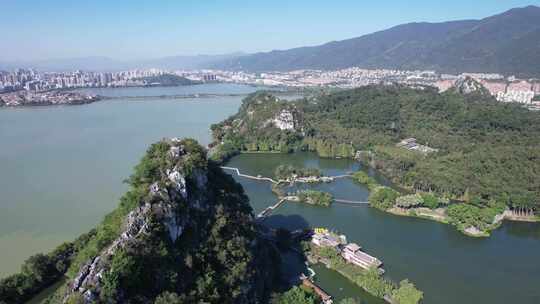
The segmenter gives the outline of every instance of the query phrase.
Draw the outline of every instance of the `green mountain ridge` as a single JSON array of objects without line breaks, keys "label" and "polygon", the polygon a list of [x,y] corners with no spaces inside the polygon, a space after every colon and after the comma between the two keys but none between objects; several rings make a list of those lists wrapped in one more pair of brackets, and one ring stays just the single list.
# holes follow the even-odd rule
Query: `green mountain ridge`
[{"label": "green mountain ridge", "polygon": [[[478,82],[466,78],[458,87],[441,94],[434,89],[413,89],[401,86],[372,86],[322,95],[290,102],[280,100],[264,92],[254,94],[245,99],[238,113],[212,127],[214,137],[219,144],[215,149],[215,157],[224,159],[242,151],[276,151],[284,153],[301,150],[316,151],[321,157],[356,157],[373,167],[402,188],[410,192],[433,193],[442,198],[466,202],[468,211],[479,213],[471,219],[459,219],[465,222],[457,227],[466,228],[465,224],[473,223],[486,228],[496,222],[494,216],[501,213],[506,209],[519,211],[530,216],[540,213],[540,184],[536,178],[540,173],[540,116],[538,112],[529,111],[516,104],[500,103],[494,100]],[[435,149],[425,153],[396,146],[400,141],[407,138],[415,138],[417,142]],[[292,117],[293,122],[286,124],[280,120]],[[479,214],[485,209],[485,215]]]},{"label": "green mountain ridge", "polygon": [[449,73],[474,72],[486,72],[510,74],[526,77],[540,77],[540,20],[540,7],[530,6],[512,9],[504,13],[478,20],[453,21],[440,23],[409,23],[356,38],[332,42],[318,46],[298,48],[260,53],[230,59],[214,65],[221,68],[254,71],[286,71],[300,69],[317,69],[330,70],[350,67],[400,69],[408,70],[423,69]]}]

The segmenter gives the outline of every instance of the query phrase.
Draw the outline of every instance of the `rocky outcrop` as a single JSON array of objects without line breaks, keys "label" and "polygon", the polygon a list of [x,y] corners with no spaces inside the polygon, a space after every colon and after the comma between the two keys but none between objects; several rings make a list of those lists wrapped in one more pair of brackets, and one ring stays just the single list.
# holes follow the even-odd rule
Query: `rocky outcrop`
[{"label": "rocky outcrop", "polygon": [[281,130],[294,130],[296,126],[296,124],[294,116],[292,111],[285,109],[284,109],[272,120],[275,126]]},{"label": "rocky outcrop", "polygon": [[120,237],[115,240],[101,255],[95,257],[82,267],[80,271],[70,286],[70,292],[77,292],[83,295],[86,302],[91,303],[96,300],[101,289],[101,280],[105,271],[109,268],[107,262],[120,248],[125,248],[129,245],[137,241],[138,237],[144,234],[148,234],[148,218],[153,208],[151,204],[147,203],[128,214],[126,221],[126,226]]},{"label": "rocky outcrop", "polygon": [[[135,246],[136,242],[141,242],[141,237],[150,235],[150,221],[155,219],[163,224],[166,228],[171,242],[176,242],[181,235],[188,219],[178,212],[178,204],[182,203],[189,204],[186,180],[181,166],[176,165],[171,169],[166,169],[164,177],[152,183],[148,188],[149,195],[145,201],[141,202],[141,206],[130,212],[125,220],[124,227],[119,237],[114,240],[100,255],[95,257],[84,265],[70,286],[70,293],[75,292],[81,293],[89,304],[97,299],[102,287],[103,274],[110,268],[109,262],[114,254],[120,250]],[[167,155],[172,164],[179,164],[183,157],[189,157],[181,145],[172,144]],[[198,192],[205,193],[207,179],[203,171],[197,171],[194,175]],[[194,203],[199,210],[204,200],[199,196],[194,198]]]},{"label": "rocky outcrop", "polygon": [[460,78],[455,82],[454,86],[456,91],[462,94],[466,95],[476,93],[474,94],[479,94],[487,96],[491,96],[488,90],[479,82],[472,78],[467,76],[468,77]]},{"label": "rocky outcrop", "polygon": [[[136,303],[153,303],[153,299],[169,284],[176,287],[176,292],[191,300],[205,299],[206,292],[188,290],[202,277],[215,269],[224,269],[222,273],[215,273],[209,282],[222,289],[219,294],[235,303],[255,303],[269,291],[263,287],[269,283],[264,279],[275,271],[268,267],[268,253],[256,236],[251,210],[240,186],[229,176],[207,161],[205,151],[193,140],[173,140],[156,144],[138,167],[135,176],[129,179],[139,197],[139,204],[125,216],[119,233],[103,250],[83,264],[70,282],[63,303],[68,303],[75,297],[86,303],[102,303],[105,296],[107,303],[125,303],[137,298]],[[230,275],[229,267],[246,269],[235,275]],[[143,275],[147,281],[144,286],[132,289],[141,280]],[[267,267],[264,273],[257,274],[259,267]],[[130,262],[118,262],[118,255]]]}]

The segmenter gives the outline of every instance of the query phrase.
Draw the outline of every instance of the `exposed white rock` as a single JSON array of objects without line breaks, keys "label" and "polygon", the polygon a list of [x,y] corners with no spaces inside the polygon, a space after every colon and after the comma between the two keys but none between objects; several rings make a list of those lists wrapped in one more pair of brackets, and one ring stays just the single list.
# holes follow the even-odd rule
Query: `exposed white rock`
[{"label": "exposed white rock", "polygon": [[488,92],[486,88],[479,82],[470,77],[463,77],[465,78],[460,78],[456,81],[454,85],[458,91],[462,94],[470,94],[476,92],[480,93],[484,93]]},{"label": "exposed white rock", "polygon": [[[93,303],[96,297],[93,291],[101,288],[101,281],[105,267],[105,261],[109,260],[119,248],[126,248],[129,243],[135,241],[141,234],[145,234],[149,232],[148,225],[148,220],[149,216],[152,211],[152,207],[148,202],[142,206],[137,208],[129,213],[125,225],[125,230],[101,255],[94,258],[87,264],[82,267],[80,272],[74,280],[70,287],[71,292],[77,291],[83,294],[86,303]],[[65,303],[68,298],[64,298]]]},{"label": "exposed white rock", "polygon": [[283,109],[279,114],[278,116],[277,116],[272,120],[275,126],[281,130],[293,130],[295,127],[295,122],[293,113],[289,110]]},{"label": "exposed white rock", "polygon": [[172,170],[167,170],[167,175],[169,180],[174,184],[175,188],[180,194],[184,199],[187,199],[187,195],[186,182],[184,176],[179,172],[177,168],[176,168]]},{"label": "exposed white rock", "polygon": [[183,151],[181,148],[181,147],[176,146],[172,146],[169,151],[169,155],[174,158],[177,158],[181,156]]},{"label": "exposed white rock", "polygon": [[149,189],[151,194],[154,195],[158,194],[160,190],[160,188],[158,182],[154,182],[154,183],[150,185],[150,189]]},{"label": "exposed white rock", "polygon": [[[70,295],[77,292],[83,295],[84,303],[95,303],[100,295],[103,283],[103,278],[110,270],[110,260],[119,250],[133,248],[140,242],[144,240],[143,236],[151,235],[150,220],[155,219],[165,227],[172,242],[178,241],[186,227],[190,224],[189,212],[185,208],[202,210],[209,207],[208,186],[208,179],[206,169],[194,169],[189,176],[190,185],[197,189],[188,195],[187,183],[179,159],[179,165],[165,171],[163,175],[149,186],[149,191],[153,196],[147,199],[143,198],[142,204],[127,215],[123,224],[120,235],[95,257],[90,260],[84,265],[71,283],[64,299],[64,303],[68,300]],[[183,157],[185,149],[181,146],[173,146],[169,152],[172,157]],[[178,204],[188,204],[182,206]]]}]

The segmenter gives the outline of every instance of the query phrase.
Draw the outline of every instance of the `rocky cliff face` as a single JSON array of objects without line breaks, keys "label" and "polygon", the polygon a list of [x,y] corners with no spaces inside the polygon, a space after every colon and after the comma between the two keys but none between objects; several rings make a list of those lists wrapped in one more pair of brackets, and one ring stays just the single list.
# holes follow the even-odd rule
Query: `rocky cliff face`
[{"label": "rocky cliff face", "polygon": [[272,120],[274,124],[278,129],[283,130],[294,130],[297,123],[294,116],[293,111],[287,109],[283,109],[277,116]]},{"label": "rocky cliff face", "polygon": [[184,301],[205,301],[211,303],[257,303],[265,298],[275,276],[274,267],[270,265],[273,256],[270,250],[257,237],[249,205],[241,187],[214,165],[206,160],[205,151],[193,140],[173,140],[156,144],[139,167],[140,174],[131,179],[132,186],[142,192],[139,204],[125,218],[120,233],[97,255],[86,262],[70,282],[63,303],[123,303],[128,302],[151,303],[165,291]]},{"label": "rocky cliff face", "polygon": [[459,79],[455,81],[454,87],[456,91],[462,94],[479,94],[487,96],[491,96],[489,92],[481,83],[470,77],[465,77]]}]

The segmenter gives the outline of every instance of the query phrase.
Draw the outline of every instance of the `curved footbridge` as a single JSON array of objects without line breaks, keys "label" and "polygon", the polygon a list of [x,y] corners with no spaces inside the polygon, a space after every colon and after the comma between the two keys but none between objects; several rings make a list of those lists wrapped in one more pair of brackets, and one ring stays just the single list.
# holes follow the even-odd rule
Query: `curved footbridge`
[{"label": "curved footbridge", "polygon": [[[271,178],[258,175],[259,176],[254,176],[246,174],[241,173],[239,169],[234,167],[221,166],[220,169],[234,171],[238,176],[250,179],[270,182],[274,184],[288,183],[301,182],[306,183],[312,182],[312,180],[305,178],[298,178],[294,181],[286,180],[276,180]],[[331,176],[327,176],[320,177],[320,181],[332,181],[336,179],[353,177],[351,174],[342,174],[344,175]]]},{"label": "curved footbridge", "polygon": [[[259,219],[263,219],[270,215],[274,210],[278,208],[287,201],[298,202],[299,198],[296,196],[287,196],[279,199],[277,203],[266,208],[258,214],[257,214],[256,218]],[[334,199],[334,202],[342,204],[351,205],[369,205],[369,202],[357,201],[346,200],[340,199]]]},{"label": "curved footbridge", "polygon": [[272,183],[277,184],[280,182],[268,177],[257,176],[253,176],[241,173],[238,168],[231,167],[221,166],[221,169],[235,171],[238,176],[256,180],[267,181],[271,182]]},{"label": "curved footbridge", "polygon": [[[264,220],[268,216],[276,209],[278,208],[287,201],[299,202],[299,198],[296,196],[286,196],[284,197],[280,197],[277,203],[269,206],[259,213],[255,218]],[[285,182],[282,180],[275,180],[269,177],[246,175],[248,174],[242,174],[238,168],[223,166],[220,168],[226,170],[234,171],[238,176],[250,179],[270,182],[274,184],[279,184]],[[342,199],[334,199],[333,201],[337,203],[349,205],[369,205],[369,202],[365,201],[357,201]],[[327,177],[331,179],[348,178],[352,176],[351,174],[345,174],[343,175],[333,176]]]}]

